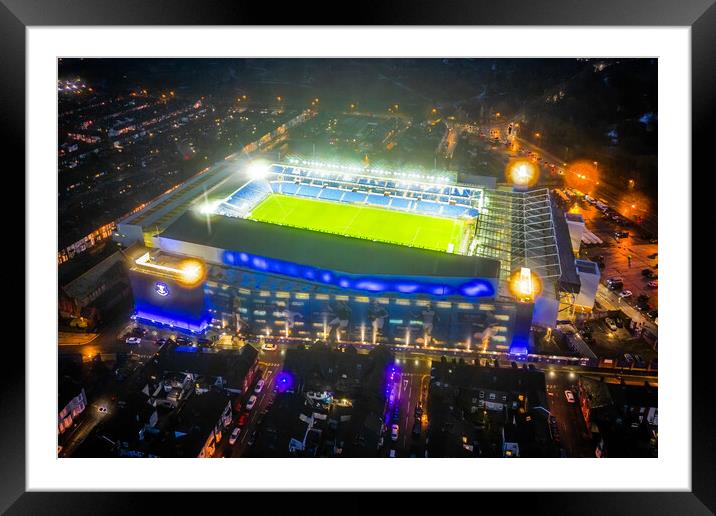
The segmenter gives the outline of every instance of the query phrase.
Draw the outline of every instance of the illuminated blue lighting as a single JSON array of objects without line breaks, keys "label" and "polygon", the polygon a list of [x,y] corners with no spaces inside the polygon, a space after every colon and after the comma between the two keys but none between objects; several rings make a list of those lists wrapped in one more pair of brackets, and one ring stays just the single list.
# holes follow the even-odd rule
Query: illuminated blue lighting
[{"label": "illuminated blue lighting", "polygon": [[136,316],[137,320],[141,320],[155,324],[188,330],[195,333],[201,333],[205,331],[208,326],[209,321],[208,317],[198,320],[188,320],[174,315],[168,316],[145,310],[136,310]]},{"label": "illuminated blue lighting", "polygon": [[406,278],[394,278],[387,276],[361,276],[345,273],[337,273],[327,270],[266,257],[252,255],[242,252],[224,251],[222,259],[225,264],[234,265],[241,261],[241,266],[249,269],[313,281],[319,281],[342,288],[372,292],[397,292],[409,294],[427,294],[439,296],[459,295],[466,297],[493,297],[495,293],[494,280],[477,278],[466,280],[458,278],[453,279],[454,284],[450,284],[448,280],[432,279],[426,278],[419,281],[411,281]]},{"label": "illuminated blue lighting", "polygon": [[371,280],[363,280],[356,283],[356,288],[360,290],[365,290],[375,292],[380,292],[388,290],[385,283]]},{"label": "illuminated blue lighting", "polygon": [[415,284],[397,284],[396,287],[397,290],[402,293],[413,293],[417,291],[419,287],[419,285]]},{"label": "illuminated blue lighting", "polygon": [[278,374],[276,381],[276,388],[277,392],[282,393],[292,391],[294,382],[293,376],[286,371],[283,371]]},{"label": "illuminated blue lighting", "polygon": [[487,284],[483,281],[478,280],[465,284],[460,287],[460,293],[467,297],[476,297],[492,295],[494,294],[494,290],[490,284]]}]

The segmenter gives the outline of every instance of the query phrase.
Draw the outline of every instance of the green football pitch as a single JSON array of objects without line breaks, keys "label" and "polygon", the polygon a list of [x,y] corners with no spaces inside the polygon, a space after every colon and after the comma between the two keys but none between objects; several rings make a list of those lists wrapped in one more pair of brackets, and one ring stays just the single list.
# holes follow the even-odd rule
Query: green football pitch
[{"label": "green football pitch", "polygon": [[275,194],[271,194],[252,211],[248,219],[264,222],[283,225],[359,238],[443,251],[448,251],[450,243],[457,253],[463,235],[465,223],[459,220],[435,217],[386,209],[325,201]]}]

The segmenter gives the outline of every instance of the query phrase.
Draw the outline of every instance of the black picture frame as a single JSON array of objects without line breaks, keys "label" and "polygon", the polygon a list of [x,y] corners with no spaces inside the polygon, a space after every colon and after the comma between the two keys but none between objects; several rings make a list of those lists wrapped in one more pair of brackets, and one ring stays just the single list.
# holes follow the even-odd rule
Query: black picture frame
[{"label": "black picture frame", "polygon": [[[550,0],[512,0],[508,2],[487,2],[480,0],[464,0],[441,2],[420,0],[404,1],[393,0],[374,5],[358,4],[349,10],[337,4],[281,4],[274,7],[260,3],[183,0],[0,0],[0,68],[4,78],[0,87],[0,115],[3,146],[7,149],[23,149],[25,144],[26,28],[30,26],[135,25],[257,25],[334,24],[413,25],[684,26],[691,27],[692,73],[692,163],[708,163],[710,115],[715,112],[716,72],[716,7],[713,0]],[[711,514],[716,510],[714,412],[709,385],[713,345],[709,344],[692,357],[692,492],[658,492],[475,494],[473,498],[483,509],[492,505],[484,498],[490,496],[516,510],[522,508],[538,514]],[[150,496],[130,493],[26,492],[25,437],[25,350],[19,345],[7,345],[4,351],[3,385],[0,394],[0,471],[0,509],[10,514],[122,514],[140,512]],[[167,511],[186,506],[188,494],[160,494],[161,509]],[[373,502],[360,496],[346,503],[352,512],[373,510]],[[685,334],[683,342],[663,345],[691,346],[690,336]],[[308,503],[295,497],[309,495],[292,494],[292,505]],[[417,495],[410,499],[419,508],[425,495]],[[334,19],[328,20],[318,17],[320,12],[334,13]],[[19,167],[24,167],[24,153],[18,152]],[[225,495],[206,494],[226,500]],[[689,171],[680,171],[679,175],[684,178]]]}]

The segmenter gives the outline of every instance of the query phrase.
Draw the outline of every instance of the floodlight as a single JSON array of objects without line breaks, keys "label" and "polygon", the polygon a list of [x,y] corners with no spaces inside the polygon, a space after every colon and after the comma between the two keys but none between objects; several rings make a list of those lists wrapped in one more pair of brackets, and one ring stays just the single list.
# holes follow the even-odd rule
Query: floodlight
[{"label": "floodlight", "polygon": [[262,179],[266,177],[268,173],[270,165],[268,163],[261,161],[255,161],[250,163],[247,170],[248,174],[251,179]]}]

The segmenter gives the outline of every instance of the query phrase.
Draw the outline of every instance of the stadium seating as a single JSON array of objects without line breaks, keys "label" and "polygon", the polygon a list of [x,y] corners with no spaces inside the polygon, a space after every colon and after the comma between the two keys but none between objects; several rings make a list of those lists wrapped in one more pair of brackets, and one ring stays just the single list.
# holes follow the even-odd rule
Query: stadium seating
[{"label": "stadium seating", "polygon": [[315,186],[302,184],[299,187],[296,192],[296,195],[302,196],[309,197],[317,198],[321,190],[320,188]]},{"label": "stadium seating", "polygon": [[356,203],[364,203],[366,199],[367,195],[363,193],[357,192],[347,192],[343,198],[343,202]]},{"label": "stadium seating", "polygon": [[323,188],[318,197],[320,199],[340,201],[344,193],[344,191],[333,188]]},{"label": "stadium seating", "polygon": [[381,206],[388,206],[390,202],[390,198],[383,195],[371,194],[367,196],[367,200],[368,204],[376,205]]},{"label": "stadium seating", "polygon": [[407,199],[397,197],[393,197],[390,206],[401,210],[405,210],[409,209],[410,203],[412,202]]}]

